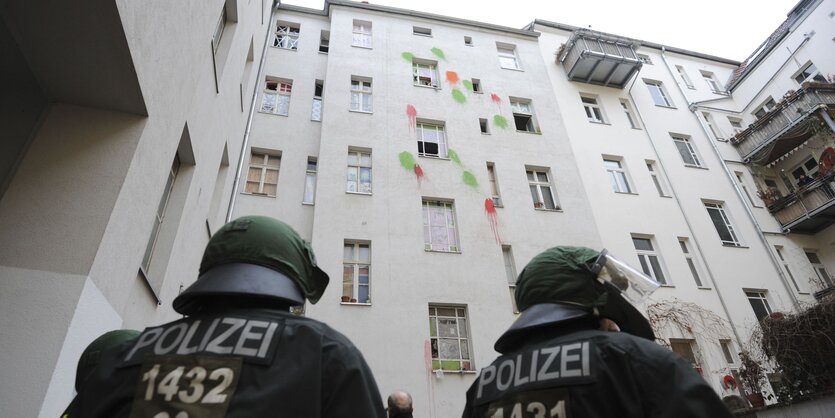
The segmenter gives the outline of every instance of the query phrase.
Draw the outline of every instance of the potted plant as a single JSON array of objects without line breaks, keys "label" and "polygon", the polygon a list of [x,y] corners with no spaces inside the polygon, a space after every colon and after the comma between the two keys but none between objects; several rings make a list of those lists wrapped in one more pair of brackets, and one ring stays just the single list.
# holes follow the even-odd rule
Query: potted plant
[{"label": "potted plant", "polygon": [[749,351],[741,351],[740,356],[741,365],[739,372],[740,384],[750,403],[753,408],[762,408],[764,405],[764,398],[761,389],[762,385],[765,381],[765,375],[761,363],[753,357]]},{"label": "potted plant", "polygon": [[341,298],[341,302],[346,303],[350,301],[350,296],[342,296]]}]

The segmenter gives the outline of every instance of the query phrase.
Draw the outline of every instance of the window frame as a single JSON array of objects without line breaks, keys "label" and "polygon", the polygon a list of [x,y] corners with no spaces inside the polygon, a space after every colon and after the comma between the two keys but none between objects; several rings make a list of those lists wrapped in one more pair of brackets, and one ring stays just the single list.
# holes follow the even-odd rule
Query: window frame
[{"label": "window frame", "polygon": [[[826,78],[812,61],[809,61],[801,67],[792,77],[792,79],[802,86],[803,83],[809,81],[814,81],[826,83],[827,82]],[[813,68],[813,71],[808,71],[810,67]],[[801,81],[799,78],[805,75]]]},{"label": "window frame", "polygon": [[758,120],[760,119],[770,112],[775,108],[776,108],[777,104],[773,97],[768,96],[768,98],[762,102],[759,106],[752,111],[752,115]]},{"label": "window frame", "polygon": [[311,107],[311,121],[320,122],[322,121],[323,107],[323,95],[324,85],[322,80],[315,80],[314,85],[314,94]]},{"label": "window frame", "polygon": [[679,237],[678,241],[687,265],[698,288],[708,288],[702,280],[703,275],[702,274],[701,264],[695,254],[691,250],[689,245],[690,239],[686,237]]},{"label": "window frame", "polygon": [[[167,211],[178,175],[180,172],[183,164],[178,153],[175,155],[170,168],[160,201],[155,212],[154,225],[152,228],[143,258],[140,263],[140,270],[147,279],[150,269],[154,254],[166,215]],[[154,292],[155,298],[160,289],[155,289]]]},{"label": "window frame", "polygon": [[[448,158],[448,144],[446,136],[445,124],[428,121],[417,120],[415,127],[417,137],[418,153],[419,157],[434,158],[439,158],[444,159]],[[427,141],[424,132],[430,127],[434,128],[434,132],[436,133],[437,142]],[[426,143],[437,144],[438,149],[436,155],[431,154],[426,152]]]},{"label": "window frame", "polygon": [[620,98],[619,101],[622,108],[632,128],[632,129],[636,129],[641,130],[641,126],[637,118],[637,116],[631,103],[628,99]]},{"label": "window frame", "polygon": [[734,131],[734,135],[738,134],[742,132],[746,129],[743,125],[743,121],[742,119],[737,117],[727,116],[728,121],[731,126],[732,130]]},{"label": "window frame", "polygon": [[[373,49],[373,26],[372,22],[355,19],[352,22],[352,39],[351,46],[354,47],[369,49]],[[365,24],[367,24],[367,32],[366,28]]]},{"label": "window frame", "polygon": [[[690,136],[672,133],[670,135],[681,159],[685,166],[700,168],[705,168],[702,163],[698,152],[697,152],[692,140]],[[685,158],[685,152],[689,155],[693,162],[688,162]]]},{"label": "window frame", "polygon": [[[366,113],[370,114],[373,113],[373,80],[370,78],[358,76],[351,76],[350,101],[350,105],[349,110],[353,112]],[[368,99],[367,109],[365,109],[366,104],[364,100]],[[358,98],[358,100],[354,100],[354,96]]]},{"label": "window frame", "polygon": [[723,135],[721,135],[719,130],[712,116],[709,112],[704,112],[703,110],[702,115],[710,131],[713,135],[716,140],[721,141],[726,141]]},{"label": "window frame", "polygon": [[[698,345],[695,339],[690,339],[672,338],[669,340],[670,344],[670,348],[674,353],[687,362],[701,375],[702,373],[702,366],[699,353]],[[686,351],[689,352],[689,355],[683,355],[674,348],[677,347],[686,347]],[[688,358],[691,354],[693,358]]]},{"label": "window frame", "polygon": [[785,270],[793,284],[795,288],[798,293],[806,293],[801,290],[794,276],[789,267],[788,260],[784,259],[783,252],[784,247],[780,245],[775,245],[774,247],[775,251]]},{"label": "window frame", "polygon": [[[669,275],[666,272],[661,255],[654,244],[655,239],[652,235],[632,234],[631,237],[641,271],[662,286],[673,286],[668,280]],[[649,244],[649,249],[639,248],[636,241],[644,241]]]},{"label": "window frame", "polygon": [[603,109],[598,100],[598,96],[581,93],[580,96],[581,100],[587,119],[590,123],[607,124],[607,121]]},{"label": "window frame", "polygon": [[[289,116],[289,112],[292,94],[293,80],[278,78],[266,78],[265,85],[262,95],[262,100],[259,112],[264,113],[281,116]],[[268,101],[272,101],[272,112],[267,106]],[[275,89],[270,88],[271,83],[275,84]],[[281,112],[283,106],[284,113]],[[272,99],[267,98],[272,97]]]},{"label": "window frame", "polygon": [[432,29],[430,28],[417,26],[413,26],[412,31],[413,35],[418,36],[432,37]]},{"label": "window frame", "polygon": [[[522,71],[521,63],[518,56],[517,49],[515,45],[496,42],[497,50],[500,66],[502,69],[517,70]],[[507,65],[505,64],[513,64],[511,65]]]},{"label": "window frame", "polygon": [[[773,311],[768,301],[768,291],[760,289],[743,289],[744,293],[750,304],[758,321],[761,321],[770,315]],[[758,316],[757,309],[754,305],[754,301],[759,301],[766,314],[762,316]]]},{"label": "window frame", "polygon": [[[246,180],[245,178],[244,194],[259,196],[271,197],[275,198],[277,195],[277,188],[281,164],[281,152],[251,149]],[[257,191],[249,191],[249,185],[255,181],[250,180],[250,174],[253,169],[259,169]],[[267,171],[275,171],[275,183],[267,181]],[[271,194],[264,191],[267,184],[275,186],[275,193]],[[261,156],[263,163],[253,163],[253,156]],[[278,161],[276,166],[269,165],[273,159]]]},{"label": "window frame", "polygon": [[636,53],[636,56],[639,61],[645,64],[650,65],[654,65],[650,56],[646,54]]},{"label": "window frame", "polygon": [[[441,88],[441,84],[437,61],[414,58],[412,61],[413,83],[414,86],[419,87],[432,88],[437,90]],[[424,79],[428,81],[428,84],[423,81]]]},{"label": "window frame", "polygon": [[[347,160],[346,181],[346,193],[352,194],[373,195],[373,170],[372,152],[370,149],[349,147]],[[366,182],[363,181],[363,172],[368,173],[368,178]],[[355,183],[355,190],[351,190],[351,182]],[[367,185],[367,191],[361,191],[363,185]],[[351,174],[354,174],[354,180],[351,180]]]},{"label": "window frame", "polygon": [[[703,205],[708,212],[709,218],[717,233],[723,246],[730,247],[742,247],[742,243],[739,237],[737,229],[735,228],[731,219],[724,207],[724,202],[714,201],[703,201]],[[722,239],[722,232],[719,231],[717,223],[717,219],[713,218],[711,210],[718,214],[725,228],[725,232],[730,235],[731,240]]]},{"label": "window frame", "polygon": [[302,204],[307,205],[315,205],[316,187],[318,172],[318,160],[314,157],[308,157],[308,159],[305,174],[305,181]]},{"label": "window frame", "polygon": [[699,70],[702,77],[708,85],[712,93],[725,95],[726,93],[723,87],[716,78],[714,73],[709,71],[703,70]]},{"label": "window frame", "polygon": [[[663,82],[654,80],[650,80],[644,79],[643,81],[647,87],[653,102],[655,106],[669,108],[675,108],[671,99],[667,91],[663,86]],[[659,103],[659,100],[663,101],[663,103]]]},{"label": "window frame", "polygon": [[[514,127],[516,128],[516,132],[522,132],[536,134],[541,134],[531,100],[523,98],[510,97],[509,100],[514,120]],[[525,129],[520,130],[517,121],[517,117],[527,118],[527,122],[525,125]]]},{"label": "window frame", "polygon": [[330,30],[320,30],[320,37],[318,49],[318,52],[324,54],[328,54],[329,52]]},{"label": "window frame", "polygon": [[635,194],[631,186],[627,171],[623,163],[622,157],[610,156],[603,155],[603,166],[609,179],[612,189],[615,193],[628,194]]},{"label": "window frame", "polygon": [[[458,231],[458,224],[455,211],[454,201],[428,198],[422,198],[422,210],[424,237],[424,251],[429,252],[456,253],[461,253],[460,239]],[[431,208],[438,208],[443,210],[444,219],[445,225],[442,226],[445,230],[446,243],[433,243],[433,228],[442,227],[438,225],[433,225],[433,220],[431,212]]]},{"label": "window frame", "polygon": [[[430,327],[429,332],[431,352],[431,365],[433,371],[466,372],[475,372],[472,338],[470,333],[471,323],[466,305],[454,305],[429,303],[428,319]],[[455,340],[459,357],[454,359],[441,357],[441,339]],[[448,320],[455,319],[455,336],[441,336],[440,318]],[[438,314],[440,308],[444,310],[450,309],[454,310],[454,316]],[[461,322],[460,317],[463,321],[463,327]],[[456,363],[453,368],[453,362]]]},{"label": "window frame", "polygon": [[688,89],[695,89],[695,87],[686,71],[683,66],[679,65],[675,65],[675,66],[680,78],[685,84]]},{"label": "window frame", "polygon": [[297,51],[300,35],[300,24],[298,23],[278,20],[276,24],[276,29],[274,35],[273,46],[274,48]]},{"label": "window frame", "polygon": [[645,160],[646,165],[657,191],[658,191],[660,197],[671,197],[668,193],[666,189],[666,185],[661,175],[660,171],[656,171],[655,169],[657,162],[650,160]]},{"label": "window frame", "polygon": [[[550,168],[526,166],[526,177],[528,181],[529,190],[533,201],[534,210],[551,211],[561,211],[561,206],[558,197],[555,192],[555,186],[552,181],[551,171]],[[550,197],[553,207],[548,207],[548,202],[544,199],[546,195],[543,191],[544,186],[548,188],[548,196]],[[544,181],[540,179],[540,174],[546,177]],[[536,194],[534,197],[534,190]]]},{"label": "window frame", "polygon": [[489,190],[494,206],[498,208],[503,207],[500,191],[498,184],[495,166],[494,162],[486,162],[487,173]]},{"label": "window frame", "polygon": [[513,259],[512,247],[509,245],[501,245],[502,251],[503,262],[505,269],[505,273],[508,284],[513,312],[515,314],[520,313],[516,303],[515,296],[516,285],[518,277],[514,257]]},{"label": "window frame", "polygon": [[[816,276],[824,287],[821,288],[823,289],[834,286],[835,282],[832,275],[828,271],[820,259],[818,250],[810,249],[804,249],[804,252]],[[811,255],[817,260],[817,262],[813,261]]]},{"label": "window frame", "polygon": [[[343,278],[342,304],[371,305],[372,258],[371,241],[355,240],[349,240],[345,239],[343,246]],[[362,282],[362,276],[361,272],[363,267],[366,268],[365,283]],[[363,247],[367,250],[367,260],[361,257]],[[351,250],[352,259],[346,258],[347,250],[350,246]],[[351,271],[350,280],[346,280],[346,273],[350,267]],[[365,287],[365,300],[362,299],[361,287]],[[343,300],[348,295],[348,301]]]}]

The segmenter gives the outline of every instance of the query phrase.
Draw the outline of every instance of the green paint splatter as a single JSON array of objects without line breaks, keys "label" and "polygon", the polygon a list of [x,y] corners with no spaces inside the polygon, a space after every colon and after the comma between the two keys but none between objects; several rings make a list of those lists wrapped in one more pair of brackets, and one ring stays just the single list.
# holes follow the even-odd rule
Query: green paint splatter
[{"label": "green paint splatter", "polygon": [[406,61],[411,62],[413,61],[414,55],[410,52],[403,52],[401,55]]},{"label": "green paint splatter", "polygon": [[508,123],[507,119],[503,116],[499,115],[495,115],[494,118],[494,124],[500,128],[505,129],[507,128],[508,124]]},{"label": "green paint splatter", "polygon": [[431,50],[432,53],[437,57],[442,60],[446,61],[446,58],[444,52],[440,49],[436,47],[433,47]]},{"label": "green paint splatter", "polygon": [[405,169],[410,171],[414,169],[415,163],[414,157],[410,152],[404,151],[399,154],[399,159],[402,167]]},{"label": "green paint splatter", "polygon": [[460,166],[462,165],[460,158],[456,152],[452,149],[448,149],[447,154],[451,161]]},{"label": "green paint splatter", "polygon": [[466,97],[463,92],[462,93],[459,89],[455,88],[456,89],[452,89],[452,96],[455,101],[460,104],[464,104],[467,100]]},{"label": "green paint splatter", "polygon": [[468,170],[465,170],[462,175],[463,182],[467,185],[474,188],[478,188],[478,182],[474,174]]},{"label": "green paint splatter", "polygon": [[462,80],[462,83],[468,91],[473,92],[474,92],[474,88],[471,80]]}]

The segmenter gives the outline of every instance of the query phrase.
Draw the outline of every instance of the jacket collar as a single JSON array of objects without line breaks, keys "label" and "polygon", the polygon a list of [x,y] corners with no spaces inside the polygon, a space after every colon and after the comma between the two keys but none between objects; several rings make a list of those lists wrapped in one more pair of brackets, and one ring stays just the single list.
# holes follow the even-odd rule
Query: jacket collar
[{"label": "jacket collar", "polygon": [[533,305],[521,313],[517,319],[503,335],[501,335],[494,345],[494,349],[500,353],[504,353],[518,344],[519,339],[534,329],[537,329],[580,318],[592,316],[593,314],[591,310],[577,306],[561,303],[543,303]]}]

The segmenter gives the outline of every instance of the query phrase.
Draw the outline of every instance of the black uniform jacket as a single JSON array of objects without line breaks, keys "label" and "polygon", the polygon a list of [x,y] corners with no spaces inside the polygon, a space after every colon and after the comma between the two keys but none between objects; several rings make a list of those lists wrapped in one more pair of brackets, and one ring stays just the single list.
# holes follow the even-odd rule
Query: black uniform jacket
[{"label": "black uniform jacket", "polygon": [[102,353],[100,364],[87,381],[68,411],[68,417],[140,417],[173,418],[268,417],[351,418],[362,417],[385,418],[385,412],[376,382],[362,355],[346,337],[321,322],[274,310],[236,310],[208,315],[197,315],[146,330],[136,339]]},{"label": "black uniform jacket", "polygon": [[[517,323],[499,339],[495,347],[504,354],[483,370],[468,391],[464,418],[649,417],[732,417],[718,396],[692,367],[673,352],[645,339],[625,333],[607,332],[589,329],[588,320],[574,319],[567,323],[558,321],[550,323],[540,318],[526,325]],[[564,320],[565,315],[557,313],[554,317]]]}]

